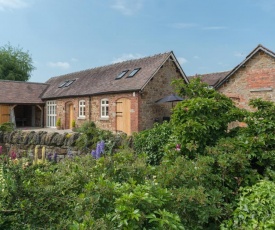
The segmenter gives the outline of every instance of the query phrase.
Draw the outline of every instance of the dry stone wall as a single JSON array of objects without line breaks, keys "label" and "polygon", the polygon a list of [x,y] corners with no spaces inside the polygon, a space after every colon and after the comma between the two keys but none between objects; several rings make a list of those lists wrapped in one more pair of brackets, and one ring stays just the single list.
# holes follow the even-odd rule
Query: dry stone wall
[{"label": "dry stone wall", "polygon": [[76,141],[81,134],[77,133],[65,133],[61,134],[56,132],[52,132],[38,131],[39,132],[32,131],[28,132],[16,130],[12,132],[0,132],[0,144],[3,148],[3,152],[10,154],[13,152],[15,153],[17,158],[25,157],[34,158],[35,149],[38,149],[38,159],[42,159],[42,150],[45,146],[45,154],[46,159],[51,160],[59,161],[67,157],[82,154],[75,146]]}]

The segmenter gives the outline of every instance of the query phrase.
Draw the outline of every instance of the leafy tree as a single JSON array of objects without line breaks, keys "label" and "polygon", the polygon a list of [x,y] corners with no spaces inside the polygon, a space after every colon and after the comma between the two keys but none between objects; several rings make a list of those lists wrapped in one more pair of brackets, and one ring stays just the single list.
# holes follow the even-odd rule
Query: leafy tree
[{"label": "leafy tree", "polygon": [[200,82],[200,79],[192,79],[189,85],[176,81],[176,85],[179,93],[187,99],[177,104],[174,109],[171,118],[173,129],[173,133],[178,144],[181,144],[181,152],[192,157],[198,153],[203,154],[206,146],[214,146],[219,139],[229,135],[228,124],[233,121],[240,120],[244,116],[244,112],[235,106],[231,99],[210,88],[205,84]]},{"label": "leafy tree", "polygon": [[18,47],[13,47],[9,44],[2,47],[0,47],[0,79],[6,80],[23,81],[28,81],[31,76],[31,72],[35,69],[32,59],[29,53],[22,50],[22,48]]}]

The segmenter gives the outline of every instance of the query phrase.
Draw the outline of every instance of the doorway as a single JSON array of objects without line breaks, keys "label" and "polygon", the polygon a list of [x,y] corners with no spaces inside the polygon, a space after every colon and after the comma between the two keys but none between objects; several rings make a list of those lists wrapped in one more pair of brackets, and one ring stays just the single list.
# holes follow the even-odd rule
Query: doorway
[{"label": "doorway", "polygon": [[66,105],[66,114],[65,125],[65,129],[72,129],[72,122],[74,118],[74,107],[72,102],[68,102]]},{"label": "doorway", "polygon": [[130,99],[124,98],[120,98],[122,99],[117,100],[116,105],[116,125],[117,125],[116,129],[117,131],[121,131],[127,134],[127,135],[131,135],[131,116],[130,111],[131,107],[131,103]]}]

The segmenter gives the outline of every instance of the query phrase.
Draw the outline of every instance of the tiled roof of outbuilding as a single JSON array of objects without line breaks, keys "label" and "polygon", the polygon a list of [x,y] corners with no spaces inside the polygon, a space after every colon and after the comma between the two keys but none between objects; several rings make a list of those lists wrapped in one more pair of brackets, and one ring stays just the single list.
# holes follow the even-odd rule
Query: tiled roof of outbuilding
[{"label": "tiled roof of outbuilding", "polygon": [[41,83],[36,83],[17,81],[0,80],[0,103],[13,104],[35,104],[44,103],[41,99],[42,94],[48,86],[47,84]]},{"label": "tiled roof of outbuilding", "polygon": [[[161,67],[164,63],[167,60],[171,57],[172,59],[180,69],[184,79],[188,82],[188,80],[177,61],[172,51],[165,53],[139,59],[126,61],[109,65],[86,70],[55,77],[51,78],[46,82],[50,85],[46,92],[43,95],[42,99],[58,98],[62,97],[79,96],[113,93],[141,90]],[[58,87],[67,80],[75,80],[69,87]],[[142,68],[132,77],[127,79],[127,77],[135,68]],[[120,79],[115,79],[121,72],[126,70],[130,70]]]},{"label": "tiled roof of outbuilding", "polygon": [[194,76],[190,76],[189,79],[195,78],[197,77],[201,78],[201,81],[209,85],[210,86],[214,87],[227,76],[230,72],[231,71],[223,71],[225,72],[220,72],[204,74],[198,74]]}]

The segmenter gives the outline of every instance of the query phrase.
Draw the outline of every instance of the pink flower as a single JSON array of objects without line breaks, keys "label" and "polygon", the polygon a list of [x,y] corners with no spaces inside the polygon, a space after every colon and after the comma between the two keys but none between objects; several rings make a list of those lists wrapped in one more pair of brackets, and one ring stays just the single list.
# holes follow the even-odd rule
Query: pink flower
[{"label": "pink flower", "polygon": [[176,149],[174,150],[179,151],[181,150],[181,146],[182,145],[178,144],[176,145]]},{"label": "pink flower", "polygon": [[16,159],[16,157],[17,157],[15,152],[13,150],[10,155],[10,156],[12,160]]}]

